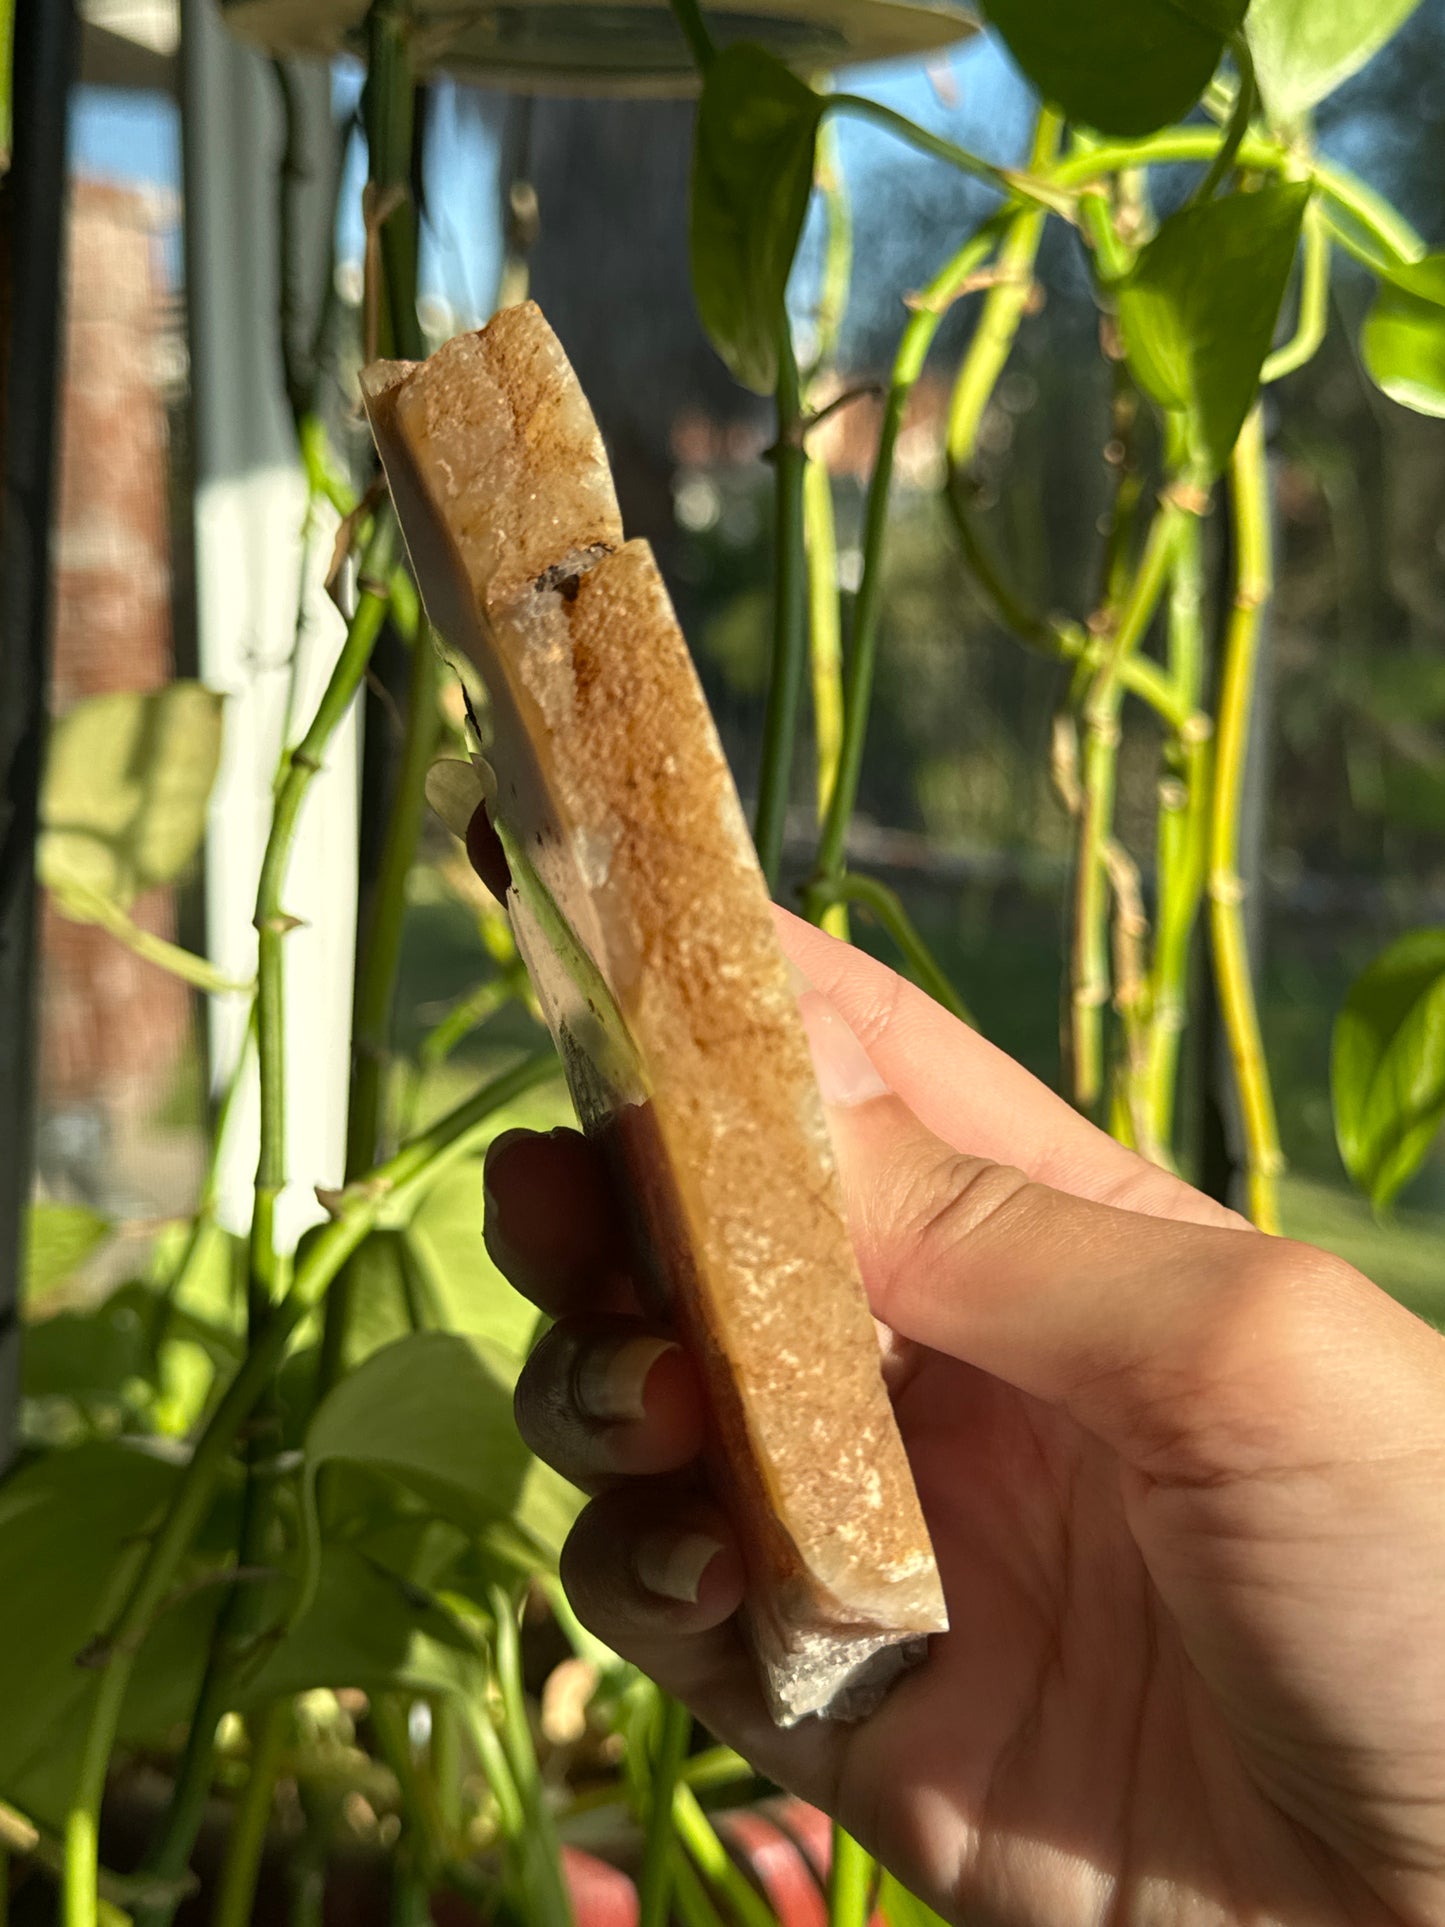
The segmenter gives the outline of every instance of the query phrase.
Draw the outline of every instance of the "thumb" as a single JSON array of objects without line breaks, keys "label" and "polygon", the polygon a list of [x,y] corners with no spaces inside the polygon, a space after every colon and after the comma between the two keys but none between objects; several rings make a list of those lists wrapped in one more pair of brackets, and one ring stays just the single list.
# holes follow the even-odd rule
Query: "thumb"
[{"label": "thumb", "polygon": [[[1331,1459],[1349,1444],[1340,1434],[1370,1409],[1355,1382],[1364,1354],[1378,1374],[1380,1341],[1410,1346],[1434,1335],[1344,1263],[1306,1246],[1240,1229],[1161,1219],[1081,1199],[1032,1181],[1026,1172],[961,1152],[931,1133],[888,1086],[835,1007],[811,986],[799,998],[835,1147],[851,1231],[875,1316],[907,1339],[966,1362],[1069,1414],[1150,1477],[1190,1481],[1243,1475],[1318,1449]],[[959,1110],[967,1118],[969,1092],[958,1091]]]}]

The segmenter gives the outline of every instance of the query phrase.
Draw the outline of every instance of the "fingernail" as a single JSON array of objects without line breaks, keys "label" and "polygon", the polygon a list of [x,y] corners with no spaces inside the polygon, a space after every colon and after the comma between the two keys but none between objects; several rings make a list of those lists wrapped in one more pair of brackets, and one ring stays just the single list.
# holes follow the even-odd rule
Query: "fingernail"
[{"label": "fingernail", "polygon": [[650,1534],[642,1540],[636,1553],[635,1568],[639,1579],[647,1590],[661,1597],[687,1604],[696,1604],[704,1574],[715,1557],[724,1549],[721,1542],[705,1534],[693,1533],[677,1538],[661,1534]]},{"label": "fingernail", "polygon": [[425,781],[425,792],[429,805],[456,837],[465,841],[469,823],[476,810],[487,798],[483,778],[472,762],[455,759],[439,759],[428,769]]},{"label": "fingernail", "polygon": [[576,1403],[585,1417],[603,1424],[639,1420],[645,1416],[645,1385],[654,1366],[665,1353],[679,1349],[673,1341],[648,1333],[613,1343],[593,1345],[580,1357],[574,1376],[573,1390]]},{"label": "fingernail", "polygon": [[887,1093],[889,1088],[853,1030],[834,1006],[795,965],[790,965],[798,1007],[810,1048],[819,1089],[825,1103],[842,1108],[855,1107]]},{"label": "fingernail", "polygon": [[497,1164],[508,1146],[536,1134],[519,1127],[513,1127],[499,1134],[487,1148],[484,1157],[482,1180],[484,1212],[483,1237],[487,1250],[504,1274],[509,1271],[510,1247],[500,1229],[500,1208],[494,1188],[494,1177]]}]

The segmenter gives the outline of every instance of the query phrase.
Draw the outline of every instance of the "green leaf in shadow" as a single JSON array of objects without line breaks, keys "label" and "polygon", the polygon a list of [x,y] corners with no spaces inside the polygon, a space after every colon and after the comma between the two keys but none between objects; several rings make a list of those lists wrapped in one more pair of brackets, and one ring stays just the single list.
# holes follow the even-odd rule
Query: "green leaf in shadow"
[{"label": "green leaf in shadow", "polygon": [[1247,0],[1069,0],[983,0],[985,13],[1034,87],[1072,119],[1114,136],[1140,136],[1184,115],[1195,103],[1213,75],[1227,40],[1244,17]]},{"label": "green leaf in shadow", "polygon": [[815,144],[825,101],[770,54],[741,41],[720,51],[708,67],[698,111],[691,188],[690,239],[692,283],[700,318],[716,350],[739,382],[761,394],[770,394],[776,385],[786,289],[813,184]]},{"label": "green leaf in shadow", "polygon": [[1337,1138],[1345,1167],[1380,1209],[1389,1204],[1420,1166],[1445,1116],[1445,928],[1412,932],[1389,947],[1353,984],[1335,1025],[1332,1056],[1332,1092]]}]

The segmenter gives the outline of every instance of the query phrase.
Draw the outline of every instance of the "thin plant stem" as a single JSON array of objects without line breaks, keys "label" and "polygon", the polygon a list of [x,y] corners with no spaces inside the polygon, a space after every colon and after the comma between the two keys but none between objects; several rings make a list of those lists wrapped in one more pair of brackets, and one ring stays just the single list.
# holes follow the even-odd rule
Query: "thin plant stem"
[{"label": "thin plant stem", "polygon": [[282,894],[302,803],[336,730],[355,697],[386,612],[386,584],[395,550],[395,525],[385,511],[378,518],[363,554],[358,600],[340,653],[308,731],[284,760],[257,892],[255,923],[258,934],[256,1025],[260,1084],[260,1145],[250,1246],[250,1273],[254,1291],[270,1300],[277,1297],[282,1271],[274,1240],[275,1205],[286,1180],[285,1123],[284,938],[296,921],[283,910]]},{"label": "thin plant stem", "polygon": [[[978,321],[952,390],[947,419],[945,445],[950,471],[967,469],[975,455],[978,432],[986,407],[1010,355],[1033,290],[1033,275],[1048,211],[1032,206],[1014,216],[997,256],[998,278],[984,300]],[[1056,156],[1062,131],[1061,116],[1044,106],[1038,114],[1030,155],[1031,172],[1050,165]]]},{"label": "thin plant stem", "polygon": [[[831,477],[826,460],[809,451],[804,480],[804,529],[808,587],[808,626],[814,725],[818,824],[825,820],[841,749],[843,717],[843,661],[840,591],[838,580],[836,528]],[[823,202],[826,226],[825,254],[817,319],[817,351],[808,379],[810,388],[835,360],[846,313],[852,269],[852,216],[834,128],[824,120],[819,129],[815,179]],[[840,900],[821,909],[822,928],[845,942],[849,935],[847,906]]]},{"label": "thin plant stem", "polygon": [[1103,860],[1113,906],[1110,931],[1112,948],[1113,1004],[1120,1021],[1123,1049],[1111,1095],[1111,1128],[1116,1136],[1155,1162],[1163,1162],[1163,1154],[1151,1135],[1144,1101],[1148,1042],[1148,987],[1146,965],[1149,929],[1138,866],[1121,843],[1112,836],[1105,845]]},{"label": "thin plant stem", "polygon": [[449,1845],[461,1837],[463,1822],[461,1798],[461,1731],[458,1703],[453,1697],[445,1696],[432,1701],[431,1710],[430,1765],[445,1839]]},{"label": "thin plant stem", "polygon": [[816,319],[817,337],[814,364],[808,375],[810,382],[836,359],[847,307],[853,267],[853,228],[851,206],[834,129],[826,120],[820,125],[815,155],[815,181],[823,204],[825,223],[824,258]]},{"label": "thin plant stem", "polygon": [[1309,363],[1320,346],[1327,331],[1331,257],[1330,233],[1320,207],[1312,200],[1305,207],[1302,231],[1300,287],[1296,327],[1292,337],[1267,357],[1261,371],[1261,384],[1269,384]]},{"label": "thin plant stem", "polygon": [[[248,1352],[256,1350],[285,1282],[286,1266],[275,1245],[274,1206],[286,1179],[285,1123],[284,938],[293,921],[283,912],[282,897],[292,841],[303,797],[359,684],[379,626],[384,593],[364,588],[340,654],[308,732],[283,763],[257,893],[258,970],[255,1014],[260,1087],[260,1142],[248,1266]],[[236,1664],[257,1627],[263,1601],[255,1588],[233,1586],[218,1615],[194,1711],[161,1832],[146,1858],[146,1870],[162,1880],[176,1877],[186,1866],[200,1825],[213,1772],[216,1727],[227,1707]],[[271,1526],[275,1487],[266,1466],[274,1451],[270,1424],[258,1421],[246,1448],[247,1468],[238,1563],[247,1569],[261,1563]],[[374,529],[362,569],[389,570],[393,533],[388,519]],[[174,1905],[146,1909],[141,1927],[166,1927]]]},{"label": "thin plant stem", "polygon": [[269,1386],[298,1324],[316,1308],[342,1265],[384,1214],[402,1223],[433,1182],[470,1150],[494,1113],[557,1072],[556,1058],[550,1052],[522,1062],[454,1108],[338,1199],[334,1218],[320,1233],[208,1419],[155,1533],[134,1550],[134,1569],[124,1588],[124,1601],[97,1651],[99,1674],[66,1823],[63,1927],[96,1927],[98,1817],[119,1716],[139,1648],[164,1603],[245,1422]]},{"label": "thin plant stem", "polygon": [[[675,1784],[668,1826],[701,1874],[726,1905],[738,1927],[779,1927],[773,1912],[729,1854],[690,1787],[683,1783]],[[640,1915],[639,1927],[661,1927]]]},{"label": "thin plant stem", "polygon": [[493,1587],[489,1596],[494,1620],[495,1673],[502,1704],[502,1742],[524,1813],[523,1862],[530,1927],[571,1927],[573,1909],[562,1871],[561,1851],[554,1815],[547,1799],[525,1702],[516,1611],[511,1601],[501,1587]]},{"label": "thin plant stem", "polygon": [[1256,100],[1256,90],[1254,66],[1245,35],[1241,32],[1231,36],[1230,47],[1239,76],[1233,105],[1222,143],[1191,197],[1191,204],[1200,204],[1211,199],[1228,177],[1249,127]]},{"label": "thin plant stem", "polygon": [[275,1790],[291,1727],[291,1702],[280,1698],[249,1722],[251,1742],[249,1770],[245,1788],[232,1824],[215,1907],[214,1927],[250,1927],[260,1865],[272,1814]]},{"label": "thin plant stem", "polygon": [[[1327,218],[1337,240],[1369,265],[1374,258],[1360,244],[1350,224],[1367,235],[1381,254],[1398,265],[1412,265],[1424,257],[1427,245],[1411,224],[1376,191],[1345,169],[1314,154],[1303,161],[1295,150],[1260,135],[1246,134],[1234,158],[1240,167],[1276,174],[1310,179],[1327,204]],[[1137,142],[1108,142],[1075,151],[1050,169],[1039,185],[1063,193],[1122,170],[1159,164],[1213,160],[1226,138],[1217,127],[1191,126],[1168,128]]]},{"label": "thin plant stem", "polygon": [[[1107,653],[1105,642],[1065,618],[1045,615],[1028,607],[1002,574],[978,532],[963,497],[964,483],[956,474],[950,476],[945,499],[969,568],[1005,626],[1018,640],[1050,660],[1073,665],[1086,674],[1097,673]],[[1121,665],[1118,673],[1125,690],[1147,705],[1169,728],[1182,728],[1190,717],[1168,675],[1150,658],[1135,655]]]},{"label": "thin plant stem", "polygon": [[827,1899],[829,1927],[867,1927],[878,1871],[872,1857],[835,1821],[832,1827]]},{"label": "thin plant stem", "polygon": [[799,376],[786,313],[778,318],[779,345],[776,402],[777,437],[774,449],[774,522],[772,668],[765,716],[755,835],[760,864],[771,890],[778,884],[793,768],[798,714],[807,658],[807,570],[805,546],[804,486],[807,459],[803,439]]},{"label": "thin plant stem", "polygon": [[118,903],[80,883],[67,883],[59,893],[57,905],[62,914],[101,927],[138,957],[207,995],[246,995],[252,991],[251,983],[229,978],[209,960],[139,925]]},{"label": "thin plant stem", "polygon": [[[824,822],[837,775],[843,732],[843,667],[841,626],[837,578],[837,549],[831,478],[825,462],[809,455],[805,474],[804,511],[809,593],[809,633],[815,744],[818,821]],[[846,941],[848,937],[847,903],[839,899],[818,907],[820,925],[832,935]]]},{"label": "thin plant stem", "polygon": [[378,322],[376,349],[380,354],[416,361],[426,353],[417,312],[418,244],[416,213],[410,190],[415,101],[415,85],[408,45],[411,29],[406,0],[373,0],[367,16],[367,75],[362,98],[362,116],[368,145],[368,212],[376,233],[380,270],[367,305]]},{"label": "thin plant stem", "polygon": [[672,10],[684,35],[694,62],[700,74],[705,76],[716,50],[714,43],[697,0],[671,0]]},{"label": "thin plant stem", "polygon": [[1260,409],[1256,406],[1240,435],[1230,462],[1230,495],[1235,553],[1235,593],[1226,635],[1218,710],[1216,760],[1209,839],[1209,889],[1212,948],[1220,1011],[1239,1100],[1245,1148],[1248,1214],[1262,1231],[1279,1232],[1278,1181],[1284,1165],[1271,1086],[1263,1045],[1243,914],[1246,888],[1240,873],[1241,811],[1252,714],[1257,691],[1261,616],[1273,586],[1267,462]]},{"label": "thin plant stem", "polygon": [[[424,782],[441,727],[436,703],[437,665],[428,625],[413,625],[404,738],[394,797],[387,818],[378,872],[357,962],[353,1003],[351,1077],[348,1104],[345,1174],[347,1182],[371,1167],[379,1155],[386,1065],[406,902],[406,885],[425,812]],[[392,351],[413,360],[425,352],[416,306],[418,247],[416,210],[410,192],[416,85],[408,51],[404,9],[388,0],[378,0],[367,19],[369,67],[362,102],[368,152],[368,190],[378,227],[379,260],[369,264],[385,290],[385,326]],[[328,1296],[317,1366],[316,1398],[324,1397],[343,1369],[353,1285],[348,1267]]]},{"label": "thin plant stem", "polygon": [[[144,1873],[162,1882],[177,1880],[187,1868],[203,1818],[214,1775],[217,1728],[229,1708],[238,1669],[259,1626],[264,1600],[258,1587],[233,1581],[221,1603],[161,1833],[143,1861]],[[273,1514],[273,1496],[260,1452],[274,1456],[274,1438],[261,1440],[253,1436],[247,1447],[248,1462],[237,1554],[238,1568],[249,1571],[261,1565]],[[136,1910],[135,1927],[168,1927],[178,1903],[173,1899]]]},{"label": "thin plant stem", "polygon": [[1073,1102],[1087,1114],[1094,1114],[1104,1091],[1103,1011],[1109,999],[1107,851],[1112,837],[1123,681],[1121,668],[1144,640],[1168,579],[1180,522],[1187,510],[1171,499],[1157,509],[1133,583],[1120,608],[1105,660],[1092,682],[1083,705],[1082,790],[1075,875],[1069,1018]]},{"label": "thin plant stem", "polygon": [[369,1717],[380,1757],[396,1779],[409,1850],[405,1857],[417,1882],[427,1891],[437,1878],[447,1857],[441,1815],[435,1787],[414,1756],[408,1721],[408,1701],[394,1693],[380,1693],[370,1696]]},{"label": "thin plant stem", "polygon": [[906,407],[944,313],[963,286],[997,244],[1001,224],[992,219],[964,244],[916,299],[895,358],[865,514],[862,573],[855,608],[845,688],[844,723],[837,773],[819,843],[814,882],[825,894],[843,873],[848,829],[857,800],[876,667],[888,507],[895,453]]},{"label": "thin plant stem", "polygon": [[515,1855],[520,1852],[526,1826],[526,1817],[513,1774],[499,1736],[486,1708],[467,1703],[469,1728],[482,1770],[497,1807],[499,1827],[510,1852]]},{"label": "thin plant stem", "polygon": [[839,93],[828,97],[827,111],[842,112],[867,121],[891,133],[906,144],[990,186],[1013,201],[1024,200],[1049,211],[1068,213],[1067,203],[1052,191],[1048,181],[1018,170],[1002,168],[924,128],[881,103],[861,96]]},{"label": "thin plant stem", "polygon": [[1187,1020],[1189,967],[1205,882],[1209,799],[1211,722],[1201,709],[1204,675],[1203,578],[1201,528],[1196,517],[1182,522],[1176,543],[1168,606],[1168,649],[1171,678],[1185,715],[1166,746],[1159,798],[1157,841],[1158,908],[1149,990],[1149,1026],[1142,1105],[1149,1141],[1161,1153],[1168,1154],[1173,1144],[1180,1049]]},{"label": "thin plant stem", "polygon": [[678,1855],[675,1875],[674,1898],[675,1909],[685,1927],[730,1927],[713,1901],[696,1868],[686,1856]]},{"label": "thin plant stem", "polygon": [[877,879],[849,871],[818,888],[822,901],[835,893],[839,900],[854,903],[869,911],[894,943],[916,983],[957,1018],[977,1029],[975,1018],[952,985],[908,915],[897,893]]},{"label": "thin plant stem", "polygon": [[[348,1110],[345,1177],[349,1181],[374,1164],[381,1149],[383,1102],[406,903],[406,888],[426,811],[425,780],[441,732],[437,702],[437,661],[429,626],[423,623],[412,639],[405,731],[394,797],[388,817],[367,930],[357,968],[352,1029],[353,1068]],[[317,1397],[324,1396],[343,1370],[353,1282],[349,1270],[340,1277],[328,1297],[317,1369]]]},{"label": "thin plant stem", "polygon": [[687,1707],[665,1695],[659,1695],[653,1753],[648,1780],[643,1859],[639,1882],[639,1927],[667,1927],[677,1855],[674,1822],[674,1799],[692,1731],[692,1717]]}]

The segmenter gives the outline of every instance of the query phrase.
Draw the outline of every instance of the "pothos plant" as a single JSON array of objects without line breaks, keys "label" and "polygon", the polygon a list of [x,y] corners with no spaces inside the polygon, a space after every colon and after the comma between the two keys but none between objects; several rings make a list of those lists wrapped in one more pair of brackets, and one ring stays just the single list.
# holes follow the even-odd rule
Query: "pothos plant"
[{"label": "pothos plant", "polygon": [[[394,1918],[423,1919],[445,1892],[470,1909],[552,1927],[573,1917],[563,1847],[608,1812],[632,1818],[642,1927],[766,1922],[770,1910],[725,1849],[721,1808],[759,1791],[745,1760],[696,1745],[689,1721],[574,1623],[554,1573],[574,1499],[515,1439],[508,1398],[532,1318],[484,1264],[477,1152],[502,1121],[553,1114],[555,1062],[541,1045],[416,1129],[418,1079],[526,987],[503,923],[477,911],[490,968],[402,1066],[391,1046],[402,925],[430,763],[447,742],[440,667],[377,489],[351,490],[303,379],[289,383],[314,509],[335,511],[347,635],[321,703],[282,753],[257,901],[251,1059],[259,1070],[261,1137],[250,1236],[239,1246],[217,1227],[211,1181],[193,1220],[160,1240],[150,1271],[103,1302],[36,1321],[29,1334],[26,1453],[0,1489],[0,1830],[17,1866],[56,1872],[65,1927],[131,1919],[162,1927],[191,1889],[200,1823],[217,1795],[228,1813],[213,1917],[227,1927],[251,1920],[267,1840],[285,1836],[295,1920],[317,1920],[339,1849],[363,1839],[390,1851]],[[756,841],[775,883],[810,690],[819,835],[802,906],[839,929],[851,907],[878,920],[920,982],[963,1009],[891,891],[849,865],[848,834],[866,751],[895,454],[911,398],[950,307],[978,304],[941,429],[945,503],[965,561],[1008,630],[1064,668],[1052,764],[1074,839],[1066,1066],[1072,1099],[1154,1159],[1177,1157],[1179,1074],[1194,953],[1207,955],[1237,1083],[1253,1216],[1275,1227],[1280,1152],[1244,937],[1239,818],[1272,549],[1261,391],[1310,358],[1324,334],[1333,259],[1351,256],[1376,282],[1360,353],[1378,384],[1408,406],[1445,414],[1445,268],[1390,205],[1311,146],[1309,111],[1396,30],[1410,0],[993,1],[987,12],[1041,101],[1027,157],[1000,166],[862,97],[815,89],[756,46],[716,46],[695,0],[677,2],[702,77],[691,192],[696,305],[737,379],[776,402],[773,624]],[[274,1205],[287,1174],[285,1084],[308,1073],[283,1048],[290,849],[302,803],[388,619],[411,647],[398,782],[359,958],[345,1181],[294,1254],[277,1244]],[[1048,222],[1072,228],[1091,268],[1115,398],[1104,432],[1115,481],[1092,607],[1032,609],[998,564],[970,475],[983,419],[1029,304]],[[52,764],[42,868],[59,904],[218,995],[212,968],[138,928],[129,912],[139,890],[177,876],[197,845],[221,719],[206,692],[182,686],[63,722]],[[986,186],[994,204],[972,232],[940,236],[938,271],[906,303],[878,432],[856,593],[839,593],[829,479],[814,449],[850,279],[847,209],[829,140],[839,115],[862,116]],[[1390,955],[1358,988],[1341,1026],[1336,1077],[1346,1159],[1382,1198],[1404,1178],[1445,1106],[1445,950],[1431,934]],[[365,353],[419,354],[408,12],[401,0],[377,0],[368,19]],[[1115,826],[1118,745],[1127,705],[1151,719],[1161,768],[1153,860],[1127,851]],[[807,208],[821,191],[828,233],[812,364],[799,366],[787,295]],[[39,1283],[63,1279],[103,1226],[52,1207],[35,1224]],[[146,1769],[145,1848],[119,1873],[102,1860],[103,1827],[138,1763]],[[828,1904],[834,1927],[863,1927],[878,1891],[875,1870],[839,1835]],[[1210,518],[1227,526],[1232,588],[1216,622],[1204,563]],[[886,1880],[881,1905],[897,1927],[922,1911]],[[113,746],[120,737],[148,745],[147,780]]]}]

